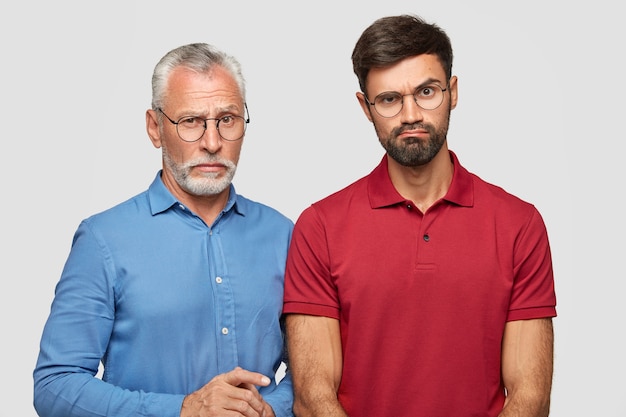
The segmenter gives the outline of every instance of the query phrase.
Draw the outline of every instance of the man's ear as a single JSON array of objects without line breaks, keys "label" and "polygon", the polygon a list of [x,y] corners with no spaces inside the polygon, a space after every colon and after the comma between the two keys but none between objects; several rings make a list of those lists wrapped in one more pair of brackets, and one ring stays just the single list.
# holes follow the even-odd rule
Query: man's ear
[{"label": "man's ear", "polygon": [[155,148],[161,148],[161,136],[157,118],[157,115],[155,110],[150,109],[146,111],[146,127],[147,133],[152,143]]},{"label": "man's ear", "polygon": [[372,121],[373,123],[370,106],[367,101],[364,94],[360,91],[356,93],[356,95],[357,99],[365,115],[371,123]]},{"label": "man's ear", "polygon": [[456,76],[452,76],[450,80],[449,85],[451,97],[451,109],[453,109],[456,107],[458,100],[458,80]]}]

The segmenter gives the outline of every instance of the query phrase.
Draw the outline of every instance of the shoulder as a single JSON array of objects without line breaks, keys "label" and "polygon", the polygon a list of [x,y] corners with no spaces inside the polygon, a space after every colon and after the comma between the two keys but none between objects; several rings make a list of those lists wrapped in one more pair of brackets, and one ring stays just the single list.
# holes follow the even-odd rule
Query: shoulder
[{"label": "shoulder", "polygon": [[470,171],[462,165],[454,152],[449,151],[454,165],[454,175],[452,183],[447,195],[449,200],[462,206],[471,206],[475,208],[483,208],[487,210],[492,209],[496,211],[505,210],[520,210],[525,211],[534,209],[533,205],[508,191],[500,186],[485,180],[478,175]]},{"label": "shoulder", "polygon": [[91,215],[86,220],[95,222],[104,221],[138,215],[148,212],[149,214],[149,205],[148,192],[145,191],[138,194],[109,208]]},{"label": "shoulder", "polygon": [[473,216],[476,222],[480,223],[489,222],[497,225],[499,233],[511,234],[513,236],[520,236],[520,234],[529,234],[535,236],[542,236],[547,234],[546,226],[543,218],[541,214],[534,204],[525,200],[497,185],[487,182],[472,174],[474,183],[474,197]]},{"label": "shoulder", "polygon": [[501,186],[488,182],[484,180],[475,174],[470,174],[473,180],[476,199],[477,204],[489,205],[495,208],[526,212],[537,210],[531,202],[527,201],[512,193],[506,190]]},{"label": "shoulder", "polygon": [[92,229],[97,229],[106,232],[119,233],[127,231],[137,230],[143,224],[147,221],[152,218],[148,196],[148,192],[144,191],[103,211],[93,214],[82,221],[81,224]]},{"label": "shoulder", "polygon": [[281,225],[289,228],[293,227],[293,221],[277,209],[268,205],[248,198],[240,194],[237,194],[236,199],[237,210],[247,218],[249,218],[254,221],[262,220],[263,221]]},{"label": "shoulder", "polygon": [[322,211],[335,211],[338,209],[346,209],[355,203],[364,203],[368,202],[368,190],[367,186],[369,179],[369,175],[359,179],[348,185],[311,204],[310,208]]},{"label": "shoulder", "polygon": [[310,232],[311,228],[320,229],[340,229],[348,223],[363,218],[363,213],[371,211],[371,206],[368,195],[368,175],[314,202],[303,210],[296,222],[296,228],[300,230],[308,230],[305,234]]}]

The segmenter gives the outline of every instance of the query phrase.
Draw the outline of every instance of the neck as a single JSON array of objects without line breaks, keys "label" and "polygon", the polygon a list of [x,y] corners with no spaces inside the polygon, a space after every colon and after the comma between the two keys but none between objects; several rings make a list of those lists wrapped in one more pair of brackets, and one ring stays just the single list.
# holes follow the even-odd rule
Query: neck
[{"label": "neck", "polygon": [[229,196],[229,188],[219,194],[210,196],[196,196],[188,195],[186,200],[180,200],[184,204],[204,221],[208,226],[212,225],[227,204]]},{"label": "neck", "polygon": [[227,204],[229,198],[230,186],[226,187],[222,192],[212,195],[194,195],[182,189],[178,183],[174,179],[167,175],[162,175],[163,182],[166,187],[180,202],[204,221],[208,226],[212,225],[215,220]]},{"label": "neck", "polygon": [[423,213],[446,194],[450,186],[453,177],[454,167],[447,149],[444,145],[432,161],[425,165],[417,167],[407,167],[399,164],[394,160],[388,156],[389,175],[393,185],[401,196],[406,199],[412,201],[415,206]]}]

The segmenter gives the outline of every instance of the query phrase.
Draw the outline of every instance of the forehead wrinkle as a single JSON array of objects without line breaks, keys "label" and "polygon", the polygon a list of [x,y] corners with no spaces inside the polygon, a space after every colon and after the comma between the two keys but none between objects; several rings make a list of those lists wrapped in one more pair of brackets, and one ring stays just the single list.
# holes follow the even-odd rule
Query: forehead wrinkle
[{"label": "forehead wrinkle", "polygon": [[243,111],[243,98],[236,82],[227,71],[219,67],[215,67],[206,72],[201,72],[185,67],[179,67],[173,71],[169,81],[174,82],[176,86],[168,85],[167,99],[172,105],[178,107],[176,114],[193,115],[209,115],[213,112],[220,113]]},{"label": "forehead wrinkle", "polygon": [[188,92],[187,95],[192,100],[184,100],[184,104],[180,102],[178,112],[187,115],[209,116],[213,113],[217,114],[230,113],[238,113],[243,111],[243,105],[238,104],[243,100],[239,95],[231,91],[225,90],[221,91],[211,91],[210,93],[206,91]]}]

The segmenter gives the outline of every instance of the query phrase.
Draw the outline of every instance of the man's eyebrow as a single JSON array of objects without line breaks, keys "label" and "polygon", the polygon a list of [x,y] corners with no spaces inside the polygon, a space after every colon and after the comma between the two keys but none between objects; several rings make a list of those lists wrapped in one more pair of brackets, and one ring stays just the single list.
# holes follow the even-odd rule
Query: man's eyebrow
[{"label": "man's eyebrow", "polygon": [[239,112],[243,112],[243,108],[240,108],[238,105],[234,104],[224,106],[216,107],[215,110],[219,113]]},{"label": "man's eyebrow", "polygon": [[442,83],[441,80],[434,78],[431,77],[421,83],[422,84],[417,85],[415,89],[418,89],[429,85],[436,84],[440,84]]},{"label": "man's eyebrow", "polygon": [[[241,110],[237,104],[227,104],[229,105],[219,106],[215,107],[214,110],[216,114],[230,113],[239,113],[243,111]],[[203,117],[207,114],[205,110],[191,109],[185,111],[185,116]]]}]

